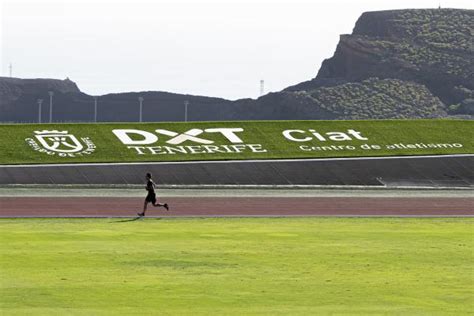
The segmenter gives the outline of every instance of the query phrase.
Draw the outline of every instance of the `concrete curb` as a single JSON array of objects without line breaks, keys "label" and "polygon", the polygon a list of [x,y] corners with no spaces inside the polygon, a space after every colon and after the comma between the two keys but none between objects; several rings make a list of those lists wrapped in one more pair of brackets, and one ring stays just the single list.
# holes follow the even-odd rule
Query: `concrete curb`
[{"label": "concrete curb", "polygon": [[[157,185],[157,190],[165,190],[169,189],[178,190],[196,189],[203,190],[235,189],[250,190],[349,190],[378,190],[382,191],[401,190],[413,191],[416,190],[458,190],[465,191],[474,190],[474,186],[459,187],[431,186],[408,186],[358,185],[236,185],[230,184],[228,185]],[[9,184],[5,185],[0,185],[0,189],[12,189],[16,188],[21,189],[143,189],[144,184],[130,184],[128,185],[120,184],[37,184]]]}]

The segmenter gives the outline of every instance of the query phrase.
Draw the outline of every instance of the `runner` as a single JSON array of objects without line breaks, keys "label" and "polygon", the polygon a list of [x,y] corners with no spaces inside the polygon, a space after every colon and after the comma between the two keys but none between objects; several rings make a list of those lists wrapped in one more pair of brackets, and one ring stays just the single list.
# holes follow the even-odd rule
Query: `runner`
[{"label": "runner", "polygon": [[147,179],[146,185],[146,189],[148,192],[144,202],[143,212],[139,213],[136,214],[141,217],[145,216],[145,211],[146,213],[148,203],[152,203],[153,206],[158,207],[164,207],[168,212],[169,208],[167,203],[162,204],[158,203],[157,203],[155,191],[155,184],[153,180],[152,181],[152,177],[151,173],[147,173],[146,176],[146,181]]}]

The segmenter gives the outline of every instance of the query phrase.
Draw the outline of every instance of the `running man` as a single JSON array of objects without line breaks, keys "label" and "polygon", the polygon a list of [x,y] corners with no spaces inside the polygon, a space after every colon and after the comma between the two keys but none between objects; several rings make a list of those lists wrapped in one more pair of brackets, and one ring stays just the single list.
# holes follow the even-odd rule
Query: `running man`
[{"label": "running man", "polygon": [[157,203],[155,191],[155,184],[153,180],[152,181],[152,177],[151,173],[147,173],[146,176],[146,181],[147,179],[146,185],[146,189],[148,192],[144,202],[143,212],[141,213],[137,213],[137,215],[141,217],[145,216],[145,211],[146,213],[148,203],[152,203],[153,206],[158,207],[164,207],[168,212],[169,208],[167,203],[162,204],[158,203]]}]

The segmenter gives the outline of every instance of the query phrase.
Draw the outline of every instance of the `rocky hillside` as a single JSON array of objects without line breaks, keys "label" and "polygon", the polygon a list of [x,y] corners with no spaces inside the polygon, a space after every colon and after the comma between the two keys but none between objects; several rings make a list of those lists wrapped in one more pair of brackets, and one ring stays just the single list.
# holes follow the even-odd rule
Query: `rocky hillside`
[{"label": "rocky hillside", "polygon": [[36,103],[37,98],[44,98],[49,97],[47,91],[54,91],[59,94],[77,94],[81,93],[76,84],[70,80],[38,79],[24,79],[0,77],[0,120],[10,113],[19,113],[18,117],[21,118],[22,110],[30,110],[28,105],[25,109],[25,105],[29,103]]},{"label": "rocky hillside", "polygon": [[[188,116],[189,120],[315,119],[425,118],[457,116],[473,118],[474,112],[474,10],[428,9],[366,12],[358,20],[351,35],[342,35],[333,57],[325,60],[314,79],[295,85],[277,93],[271,93],[256,100],[248,99],[233,101],[215,98],[156,92],[126,93],[104,95],[99,97],[98,121],[134,121],[138,119],[138,96],[144,96],[144,119],[150,121],[184,120],[184,101],[189,101]],[[37,98],[44,98],[43,116],[48,118],[49,100],[48,91],[54,91],[54,121],[89,121],[93,119],[94,101],[92,96],[82,93],[72,81],[64,80],[0,78],[0,121],[36,121],[38,116]]]},{"label": "rocky hillside", "polygon": [[311,91],[320,87],[356,82],[371,78],[388,79],[398,79],[404,82],[414,82],[426,87],[431,94],[442,101],[446,111],[453,113],[474,114],[473,102],[474,90],[474,10],[438,9],[429,10],[406,10],[371,12],[364,13],[357,22],[352,35],[342,35],[334,56],[324,61],[316,77],[311,80],[286,89],[290,91]]}]

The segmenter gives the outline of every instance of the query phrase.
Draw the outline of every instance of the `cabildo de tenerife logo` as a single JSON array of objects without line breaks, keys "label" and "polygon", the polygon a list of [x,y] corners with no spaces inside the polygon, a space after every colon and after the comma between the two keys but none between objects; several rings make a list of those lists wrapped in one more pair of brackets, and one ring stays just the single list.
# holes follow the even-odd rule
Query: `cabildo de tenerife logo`
[{"label": "cabildo de tenerife logo", "polygon": [[34,138],[26,138],[25,140],[29,146],[36,151],[50,155],[56,155],[62,157],[78,157],[86,155],[89,155],[94,152],[96,147],[89,137],[82,137],[79,139],[67,131],[49,130],[44,130],[42,131],[34,131],[35,135]]}]

